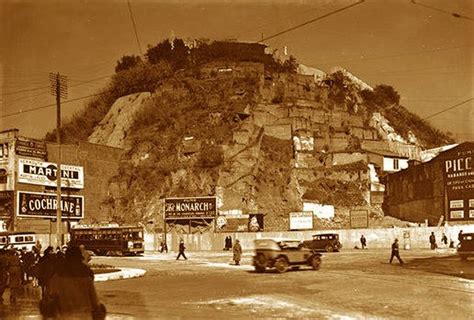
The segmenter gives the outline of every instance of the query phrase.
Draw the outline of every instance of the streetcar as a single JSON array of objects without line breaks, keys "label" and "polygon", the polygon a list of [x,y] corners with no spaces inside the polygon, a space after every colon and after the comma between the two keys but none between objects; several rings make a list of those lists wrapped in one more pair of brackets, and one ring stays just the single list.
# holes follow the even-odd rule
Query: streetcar
[{"label": "streetcar", "polygon": [[109,255],[113,256],[136,255],[144,253],[144,231],[142,227],[132,226],[125,226],[111,225],[103,226],[75,225],[70,231],[70,245],[75,246],[83,245],[85,249],[93,252],[97,255]]},{"label": "streetcar", "polygon": [[12,247],[16,249],[22,249],[24,248],[29,251],[32,249],[36,242],[36,236],[35,232],[26,232],[17,231],[13,232],[0,232],[0,248],[8,248]]}]

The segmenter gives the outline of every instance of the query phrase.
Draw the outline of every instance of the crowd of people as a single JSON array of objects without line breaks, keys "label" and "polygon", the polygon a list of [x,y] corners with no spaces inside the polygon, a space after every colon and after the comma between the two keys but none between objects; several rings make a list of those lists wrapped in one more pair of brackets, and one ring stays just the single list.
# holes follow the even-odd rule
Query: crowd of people
[{"label": "crowd of people", "polygon": [[105,318],[105,306],[99,302],[95,289],[93,272],[89,265],[90,256],[83,246],[76,247],[72,246],[66,246],[54,248],[49,245],[43,252],[39,241],[29,250],[23,247],[20,251],[12,246],[0,249],[0,302],[2,302],[5,291],[10,290],[10,303],[15,306],[20,289],[27,284],[36,287],[41,287],[41,299],[39,303],[40,312],[46,317],[65,316],[71,316],[79,318],[88,318],[101,319]]}]

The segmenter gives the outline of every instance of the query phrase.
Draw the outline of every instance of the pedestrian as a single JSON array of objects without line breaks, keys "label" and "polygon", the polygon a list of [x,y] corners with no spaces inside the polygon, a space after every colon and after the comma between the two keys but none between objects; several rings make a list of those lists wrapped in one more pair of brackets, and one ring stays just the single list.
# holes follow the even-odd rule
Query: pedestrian
[{"label": "pedestrian", "polygon": [[231,250],[233,247],[232,241],[232,237],[230,235],[228,238],[228,249],[226,250]]},{"label": "pedestrian", "polygon": [[160,251],[162,254],[165,250],[166,253],[168,253],[168,250],[167,243],[162,241],[161,243],[161,247]]},{"label": "pedestrian", "polygon": [[431,236],[430,234],[429,239],[431,250],[435,250],[437,246],[436,242],[436,238],[433,231],[432,233],[431,231]]},{"label": "pedestrian", "polygon": [[7,254],[6,250],[3,248],[1,249],[0,250],[0,303],[3,303],[3,296],[4,292],[8,285],[8,280],[9,276],[8,271],[8,261]]},{"label": "pedestrian", "polygon": [[84,262],[87,266],[88,265],[92,258],[91,259],[91,255],[88,250],[87,251],[85,247],[82,243],[80,246],[79,244],[79,248],[83,257],[83,264]]},{"label": "pedestrian", "polygon": [[448,243],[448,239],[445,233],[443,233],[442,236],[441,240],[447,248]]},{"label": "pedestrian", "polygon": [[242,248],[238,239],[236,239],[233,248],[233,260],[235,261],[235,265],[240,265],[240,263],[242,252]]},{"label": "pedestrian", "polygon": [[10,300],[12,304],[16,304],[17,296],[22,284],[22,272],[20,259],[18,254],[15,249],[11,249],[7,251],[8,271],[9,277],[8,279],[10,291]]},{"label": "pedestrian", "polygon": [[398,239],[396,238],[392,244],[391,249],[391,257],[389,263],[391,264],[394,257],[396,257],[399,261],[400,264],[403,265],[403,262],[401,258],[400,257],[399,252],[399,248]]},{"label": "pedestrian", "polygon": [[54,250],[52,246],[48,246],[45,250],[43,254],[38,263],[38,275],[37,273],[38,281],[38,285],[41,287],[42,297],[45,297],[49,284],[50,280],[55,273],[57,268],[57,258],[55,254],[54,255]]},{"label": "pedestrian", "polygon": [[186,248],[184,244],[184,240],[182,239],[181,238],[179,245],[179,253],[176,259],[177,261],[182,255],[184,259],[187,260],[187,258],[185,254],[185,250]]},{"label": "pedestrian", "polygon": [[37,257],[39,257],[41,253],[42,246],[39,240],[37,240],[35,244],[32,248],[33,251]]},{"label": "pedestrian", "polygon": [[94,283],[94,275],[89,266],[83,263],[84,258],[79,247],[68,247],[63,262],[57,266],[57,270],[51,279],[47,292],[47,299],[43,299],[40,307],[42,314],[49,313],[67,319],[105,319],[105,306],[99,302]]},{"label": "pedestrian", "polygon": [[361,235],[360,241],[361,243],[362,249],[365,249],[366,245],[366,237],[365,239],[364,235]]},{"label": "pedestrian", "polygon": [[463,230],[460,230],[458,236],[458,246],[461,244],[463,236]]},{"label": "pedestrian", "polygon": [[223,250],[225,251],[228,250],[228,236],[226,236],[225,239],[224,246]]}]

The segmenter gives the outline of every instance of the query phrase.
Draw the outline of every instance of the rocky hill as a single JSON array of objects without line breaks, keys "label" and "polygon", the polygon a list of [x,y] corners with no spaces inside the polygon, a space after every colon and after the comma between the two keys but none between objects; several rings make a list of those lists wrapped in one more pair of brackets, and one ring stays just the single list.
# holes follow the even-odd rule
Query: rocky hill
[{"label": "rocky hill", "polygon": [[[348,211],[355,207],[368,209],[374,225],[384,217],[379,202],[371,191],[371,175],[366,150],[382,150],[417,159],[422,148],[446,144],[451,140],[399,105],[396,92],[389,86],[372,88],[343,69],[327,75],[316,69],[303,66],[296,67],[293,58],[282,61],[274,60],[262,45],[230,43],[231,49],[222,44],[206,44],[204,52],[193,47],[176,62],[168,55],[161,54],[162,59],[151,59],[150,48],[147,62],[124,67],[124,63],[101,100],[92,101],[86,109],[62,129],[67,141],[86,137],[91,142],[126,148],[127,152],[121,164],[120,173],[110,183],[110,198],[103,201],[111,208],[111,220],[119,222],[162,222],[163,198],[168,197],[216,195],[219,199],[221,212],[265,213],[265,230],[287,230],[289,212],[302,211],[307,204],[335,206],[335,216],[333,220],[320,219],[317,228],[348,227]],[[81,133],[71,131],[78,123],[85,123]],[[170,50],[178,50],[180,43],[175,43]],[[93,112],[93,120],[84,121]]]}]

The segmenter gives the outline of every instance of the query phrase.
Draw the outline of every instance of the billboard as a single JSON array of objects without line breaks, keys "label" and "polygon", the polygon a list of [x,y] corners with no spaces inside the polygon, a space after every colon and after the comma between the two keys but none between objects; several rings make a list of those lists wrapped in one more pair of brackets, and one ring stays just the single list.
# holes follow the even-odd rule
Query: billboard
[{"label": "billboard", "polygon": [[45,143],[42,141],[34,139],[18,136],[15,143],[15,153],[20,156],[25,156],[38,158],[42,159],[46,159],[47,152]]},{"label": "billboard", "polygon": [[[56,187],[57,183],[56,179],[57,169],[57,165],[54,163],[45,162],[36,160],[26,159],[18,159],[18,182],[22,183]],[[67,188],[73,188],[80,189],[84,188],[84,174],[83,167],[79,166],[65,165],[61,164],[61,186]]]},{"label": "billboard", "polygon": [[305,211],[301,212],[290,212],[289,215],[290,230],[298,230],[313,229],[313,212],[311,211]]},{"label": "billboard", "polygon": [[227,215],[221,215],[217,216],[216,221],[216,231],[221,232],[254,232],[263,231],[264,227],[264,215],[259,213],[255,214],[249,214]]},{"label": "billboard", "polygon": [[445,183],[448,214],[448,219],[453,220],[467,220],[474,219],[474,164],[473,162],[474,148],[472,143],[465,143],[444,153],[442,163],[443,175]]},{"label": "billboard", "polygon": [[[52,194],[29,192],[17,191],[17,217],[30,217],[56,219],[57,202],[56,195]],[[63,219],[80,219],[84,218],[84,196],[68,195],[61,195],[61,210]]]},{"label": "billboard", "polygon": [[216,197],[212,196],[213,197],[200,197],[178,198],[165,198],[165,219],[192,219],[211,218],[215,218],[217,213]]}]

